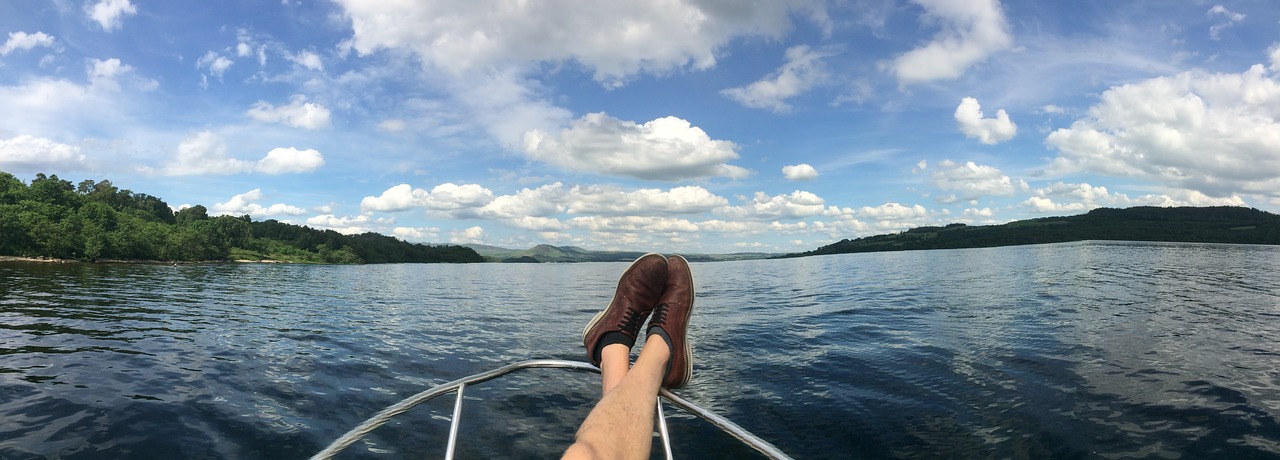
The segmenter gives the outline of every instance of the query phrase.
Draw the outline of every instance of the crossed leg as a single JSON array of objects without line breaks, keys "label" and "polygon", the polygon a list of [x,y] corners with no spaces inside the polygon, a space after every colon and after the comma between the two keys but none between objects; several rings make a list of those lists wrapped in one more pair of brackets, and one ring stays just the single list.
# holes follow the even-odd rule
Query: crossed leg
[{"label": "crossed leg", "polygon": [[634,365],[630,367],[630,349],[626,345],[616,344],[605,346],[601,354],[601,368],[603,396],[581,425],[576,435],[575,443],[566,450],[563,459],[648,459],[652,443],[652,433],[658,395],[671,353],[666,341],[655,338],[646,342]]}]

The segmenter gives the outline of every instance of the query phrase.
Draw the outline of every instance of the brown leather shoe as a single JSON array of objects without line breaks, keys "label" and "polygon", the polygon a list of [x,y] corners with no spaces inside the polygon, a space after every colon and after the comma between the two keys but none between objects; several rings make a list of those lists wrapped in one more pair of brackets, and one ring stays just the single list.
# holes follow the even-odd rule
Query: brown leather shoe
[{"label": "brown leather shoe", "polygon": [[[637,259],[621,276],[612,300],[607,308],[595,315],[583,330],[583,342],[591,363],[599,367],[601,359],[600,353],[604,346],[613,343],[623,343],[629,347],[633,346],[640,328],[656,305],[668,280],[667,260],[661,254],[649,253]],[[621,334],[608,334],[614,331]]]},{"label": "brown leather shoe", "polygon": [[681,388],[689,382],[692,370],[692,353],[687,334],[688,325],[693,307],[695,294],[692,273],[687,260],[675,254],[667,259],[668,273],[665,290],[654,310],[648,329],[649,340],[653,340],[655,335],[666,341],[671,349],[671,355],[662,385],[669,389]]}]

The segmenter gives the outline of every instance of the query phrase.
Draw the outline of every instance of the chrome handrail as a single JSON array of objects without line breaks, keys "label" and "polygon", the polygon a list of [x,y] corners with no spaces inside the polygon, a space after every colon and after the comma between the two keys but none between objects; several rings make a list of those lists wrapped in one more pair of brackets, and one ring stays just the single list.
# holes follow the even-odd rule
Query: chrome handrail
[{"label": "chrome handrail", "polygon": [[[536,359],[509,364],[498,368],[464,377],[423,391],[384,409],[332,442],[323,450],[311,457],[312,460],[327,460],[387,422],[394,416],[399,415],[420,404],[449,392],[457,391],[445,459],[452,459],[454,452],[465,386],[489,381],[521,369],[538,368],[558,368],[599,373],[600,369],[588,363],[576,361],[549,359]],[[657,412],[660,437],[663,441],[666,458],[671,460],[672,456],[661,400],[665,399],[670,403],[687,411],[707,421],[733,437],[772,459],[790,459],[790,457],[773,445],[725,418],[696,405],[663,388],[659,393],[660,398],[657,404]]]}]

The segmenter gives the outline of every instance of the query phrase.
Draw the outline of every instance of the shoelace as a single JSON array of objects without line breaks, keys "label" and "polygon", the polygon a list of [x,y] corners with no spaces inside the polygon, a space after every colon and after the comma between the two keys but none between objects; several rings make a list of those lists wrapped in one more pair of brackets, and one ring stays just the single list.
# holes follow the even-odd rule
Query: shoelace
[{"label": "shoelace", "polygon": [[657,305],[653,311],[653,317],[650,322],[650,327],[657,325],[665,326],[666,318],[669,307],[666,303]]},{"label": "shoelace", "polygon": [[633,336],[636,336],[639,330],[641,324],[644,320],[644,315],[636,310],[628,309],[622,319],[618,324],[619,329],[628,333]]}]

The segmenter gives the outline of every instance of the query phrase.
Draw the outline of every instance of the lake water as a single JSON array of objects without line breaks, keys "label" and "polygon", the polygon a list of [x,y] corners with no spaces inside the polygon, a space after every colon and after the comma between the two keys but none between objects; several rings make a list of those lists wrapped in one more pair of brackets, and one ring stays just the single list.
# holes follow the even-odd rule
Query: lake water
[{"label": "lake water", "polygon": [[[1280,458],[1280,248],[1264,246],[1089,242],[1004,248],[841,255],[795,259],[693,264],[698,294],[693,321],[695,372],[691,385],[677,393],[738,423],[799,458]],[[578,337],[583,324],[608,302],[624,263],[332,266],[221,264],[175,266],[0,263],[0,458],[303,458],[388,405],[431,386],[510,362],[532,358],[584,359]],[[598,375],[558,370],[531,370],[469,389],[459,458],[544,458],[558,456],[598,395]],[[438,458],[443,454],[452,397],[421,405],[347,450],[349,458]],[[688,458],[740,458],[751,454],[706,424],[670,409],[675,455]]]}]

